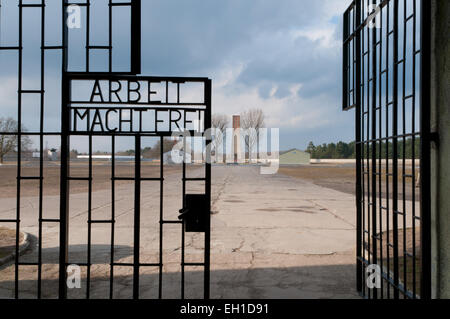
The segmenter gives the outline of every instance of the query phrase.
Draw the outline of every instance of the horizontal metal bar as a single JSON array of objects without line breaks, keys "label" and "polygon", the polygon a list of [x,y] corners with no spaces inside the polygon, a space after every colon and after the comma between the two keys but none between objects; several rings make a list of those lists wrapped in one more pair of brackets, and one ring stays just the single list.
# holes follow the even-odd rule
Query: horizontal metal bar
[{"label": "horizontal metal bar", "polygon": [[61,221],[58,219],[41,219],[41,222],[46,223],[58,223]]},{"label": "horizontal metal bar", "polygon": [[[78,136],[105,136],[109,137],[114,136],[129,136],[136,137],[134,136],[149,137],[171,137],[173,132],[124,132],[118,133],[120,132],[114,132],[114,134],[106,132],[89,132],[85,131],[81,132],[73,132],[73,131],[69,133],[69,135]],[[28,133],[26,134],[21,134],[24,135],[29,135]],[[192,132],[190,132],[192,137]]]},{"label": "horizontal metal bar", "polygon": [[43,90],[18,90],[18,93],[27,94],[42,94],[46,92]]},{"label": "horizontal metal bar", "polygon": [[187,262],[189,263],[181,263],[182,266],[195,267],[204,267],[205,265],[205,263],[191,263]]},{"label": "horizontal metal bar", "polygon": [[180,220],[164,220],[159,223],[164,224],[181,224],[184,222]]},{"label": "horizontal metal bar", "polygon": [[90,224],[113,224],[117,221],[111,220],[88,220],[87,223]]},{"label": "horizontal metal bar", "polygon": [[86,46],[87,49],[100,50],[107,50],[112,49],[112,46],[97,46],[91,45],[93,46],[89,45],[91,46]]},{"label": "horizontal metal bar", "polygon": [[[141,107],[117,107],[120,105],[127,105],[134,106],[138,105],[147,106],[152,106],[145,108],[149,110],[154,109],[164,111],[174,110],[174,107],[177,107],[176,110],[185,111],[206,111],[206,103],[176,103],[178,102],[169,103],[157,101],[143,102],[110,102],[88,101],[70,101],[68,106],[72,109],[82,108],[85,109],[102,109],[119,108],[137,110],[141,110],[146,109]],[[105,105],[102,107],[84,107],[72,106],[75,105]],[[203,108],[199,108],[195,106],[204,106]],[[179,107],[181,106],[193,106],[191,107]],[[174,106],[172,107],[165,107],[163,106]],[[110,106],[113,105],[114,107]]]},{"label": "horizontal metal bar", "polygon": [[85,73],[67,72],[67,76],[69,80],[116,80],[120,80],[127,81],[125,80],[138,81],[165,82],[179,83],[192,82],[201,82],[205,83],[209,81],[209,79],[204,77],[179,77],[173,76],[169,77],[161,76],[135,76],[124,74],[125,75],[120,74],[108,73],[109,74],[95,72]]},{"label": "horizontal metal bar", "polygon": [[421,135],[421,133],[419,132],[413,132],[415,133],[400,134],[400,135],[385,137],[375,139],[365,140],[357,142],[355,143],[358,144],[368,144],[374,142],[380,142],[388,140],[398,139],[410,137],[416,137]]},{"label": "horizontal metal bar", "polygon": [[89,177],[68,177],[68,180],[73,181],[90,181],[93,179]]},{"label": "horizontal metal bar", "polygon": [[36,136],[58,136],[62,134],[59,132],[30,132],[26,131],[28,132],[0,132],[1,135],[11,136],[15,135],[19,135]]},{"label": "horizontal metal bar", "polygon": [[127,3],[123,2],[125,3],[110,3],[110,6],[130,6],[133,4],[130,2],[125,2]]},{"label": "horizontal metal bar", "polygon": [[1,47],[0,45],[0,50],[21,50],[24,48],[20,46],[5,46]]},{"label": "horizontal metal bar", "polygon": [[[117,262],[110,264],[111,266],[120,267],[133,267],[135,266],[134,263],[115,263]],[[159,267],[163,265],[160,263],[141,263],[137,265],[140,267]]]},{"label": "horizontal metal bar", "polygon": [[42,8],[46,6],[42,4],[20,4],[20,2],[18,6],[23,8],[26,7],[35,7]]}]

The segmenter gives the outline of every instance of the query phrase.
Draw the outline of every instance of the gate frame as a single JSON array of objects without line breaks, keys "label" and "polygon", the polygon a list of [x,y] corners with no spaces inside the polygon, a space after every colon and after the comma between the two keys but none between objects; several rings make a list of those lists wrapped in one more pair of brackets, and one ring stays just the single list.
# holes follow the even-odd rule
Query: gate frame
[{"label": "gate frame", "polygon": [[[96,221],[91,219],[92,173],[92,136],[105,136],[114,138],[120,136],[130,136],[135,138],[135,178],[124,178],[134,181],[134,223],[133,264],[121,264],[114,262],[112,253],[110,265],[112,275],[114,266],[133,266],[133,299],[139,299],[139,269],[143,267],[159,267],[159,280],[158,297],[162,299],[163,233],[163,225],[168,224],[180,224],[182,229],[181,238],[181,299],[185,299],[185,267],[204,267],[204,299],[210,299],[210,248],[211,228],[210,224],[211,200],[211,161],[209,147],[212,138],[208,132],[211,127],[211,110],[212,82],[209,78],[191,77],[141,76],[100,73],[78,73],[66,72],[64,86],[69,93],[68,100],[64,100],[62,106],[64,110],[62,121],[64,128],[61,138],[68,143],[65,147],[67,158],[61,168],[61,183],[67,185],[67,189],[61,189],[61,202],[65,204],[61,209],[61,216],[68,216],[69,211],[69,184],[71,180],[78,180],[89,181],[88,200],[88,263],[74,263],[88,267],[87,276],[86,299],[90,298],[90,244],[91,225],[98,222],[111,224],[112,229],[111,252],[114,246],[114,213],[111,220]],[[207,203],[205,221],[204,261],[200,263],[185,262],[185,220],[165,220],[163,214],[164,150],[161,146],[160,161],[160,178],[141,178],[141,137],[159,137],[162,145],[164,137],[171,137],[173,132],[169,131],[159,132],[109,132],[75,131],[76,127],[71,128],[72,123],[71,112],[71,104],[94,104],[99,105],[98,109],[121,109],[123,106],[101,108],[102,104],[111,105],[115,102],[72,101],[70,94],[72,81],[84,81],[145,81],[153,83],[166,83],[166,102],[168,98],[168,83],[178,83],[178,92],[181,83],[203,83],[203,103],[183,103],[179,101],[172,103],[150,102],[144,105],[144,109],[167,110],[187,110],[203,112],[204,116],[203,123],[204,133],[192,131],[187,132],[192,134],[202,134],[206,147],[205,178],[187,178],[186,173],[186,161],[182,162],[182,205],[181,209],[185,209],[186,182],[193,181],[205,181],[205,194]],[[140,263],[140,225],[140,208],[141,181],[160,181],[160,202],[159,263]],[[89,136],[89,177],[74,178],[70,176],[70,136]],[[60,225],[66,228],[66,233],[60,232],[60,250],[67,252],[64,254],[60,253],[60,287],[63,291],[59,294],[61,299],[67,298],[66,269],[69,264],[67,259],[68,243],[69,219]],[[114,277],[110,275],[110,299],[113,299],[113,287]],[[113,140],[112,170],[115,170],[114,155],[114,142]],[[203,108],[183,107],[187,105],[202,105]],[[112,173],[112,181],[121,180]],[[123,102],[117,103],[125,106],[130,104]],[[141,102],[136,102],[139,106],[143,106]],[[114,203],[114,188],[112,194]],[[182,142],[186,142],[185,137]],[[148,109],[145,105],[149,105]]]},{"label": "gate frame", "polygon": [[[372,141],[362,141],[362,115],[361,104],[362,98],[361,87],[365,85],[361,78],[362,65],[361,61],[362,53],[361,34],[374,17],[368,17],[363,21],[361,15],[363,11],[362,1],[366,1],[367,5],[372,4],[377,7],[371,12],[375,15],[378,10],[392,3],[394,7],[394,26],[393,37],[395,70],[399,68],[398,51],[398,2],[404,0],[384,0],[377,5],[377,0],[354,0],[344,13],[343,34],[343,107],[344,112],[355,107],[356,165],[356,201],[357,215],[356,248],[357,252],[356,261],[356,290],[364,296],[364,272],[367,262],[378,263],[377,246],[377,227],[376,223],[372,222],[373,242],[372,259],[366,260],[362,254],[364,230],[362,206],[363,202],[362,181],[362,144],[370,143],[372,154],[370,161],[372,165],[372,220],[377,221],[376,203],[377,199],[377,186],[381,187],[381,182],[377,185],[376,171],[377,151],[376,126],[376,108],[372,107],[377,104],[377,81],[373,80],[377,78],[377,43],[373,40],[371,52],[376,52],[372,57],[372,106],[367,105],[368,113],[370,108],[372,112]],[[430,130],[430,102],[431,36],[431,0],[420,0],[420,89],[420,99],[419,103],[420,113],[420,166],[421,252],[421,270],[420,275],[421,299],[431,299],[431,191],[430,187],[431,181],[430,153],[432,136]],[[408,296],[408,291],[404,291],[399,287],[398,252],[399,245],[397,232],[398,226],[397,217],[393,219],[394,239],[394,269],[393,278],[388,274],[382,272],[383,278],[394,288],[394,299],[399,298],[399,291],[403,293],[405,297],[416,298],[416,295]],[[398,176],[397,125],[394,125],[394,137],[388,136],[386,141],[393,137],[393,190],[393,214],[397,216]],[[394,114],[393,123],[398,121],[397,103],[398,99],[398,70],[393,73],[394,86],[393,91]],[[354,15],[353,28],[350,29],[351,22],[349,20],[352,10]],[[378,299],[377,289],[374,289],[372,298]],[[376,28],[373,28],[372,39],[376,38]],[[354,54],[349,54],[352,46]],[[352,55],[353,61],[349,60]]]},{"label": "gate frame", "polygon": [[[70,111],[68,107],[71,97],[70,79],[75,76],[84,77],[132,77],[141,73],[141,0],[131,0],[127,2],[115,2],[108,0],[109,10],[109,43],[105,45],[91,45],[90,40],[90,10],[91,0],[87,0],[83,3],[73,3],[68,0],[60,0],[62,14],[60,18],[62,31],[61,36],[57,43],[50,45],[46,43],[45,22],[45,7],[49,0],[41,0],[37,3],[26,3],[22,0],[17,0],[19,18],[17,44],[0,46],[0,51],[10,51],[17,52],[18,80],[18,130],[13,132],[0,132],[0,134],[18,137],[16,214],[15,218],[0,220],[1,223],[16,224],[14,271],[14,298],[19,300],[19,266],[37,266],[37,300],[42,298],[41,286],[42,260],[42,231],[44,223],[51,223],[59,226],[59,260],[58,295],[59,299],[67,299],[67,283],[69,216],[70,147]],[[38,253],[37,262],[21,262],[19,251],[21,200],[21,183],[25,180],[39,180],[38,237]],[[40,44],[41,71],[39,89],[24,90],[22,86],[23,68],[23,12],[24,8],[39,8],[41,33]],[[61,142],[60,195],[59,218],[53,219],[44,218],[43,213],[43,143],[45,136],[58,136]],[[45,61],[45,54],[49,49],[59,52],[61,59],[61,129],[47,132],[44,127]],[[68,16],[67,7],[74,4],[86,9],[86,42],[85,53],[86,71],[76,73],[70,72],[68,63],[69,47],[69,29],[66,23]],[[130,63],[129,70],[122,72],[113,72],[112,53],[113,49],[112,40],[112,23],[113,7],[130,7]],[[203,263],[184,263],[184,221],[160,221],[160,237],[162,237],[163,223],[180,224],[182,228],[182,268],[181,295],[184,300],[184,267],[204,266],[204,299],[210,298],[210,213],[206,215],[207,230],[205,234],[205,255]],[[39,173],[34,176],[22,176],[21,167],[21,138],[25,135],[40,137],[40,146]],[[22,98],[23,94],[40,94],[40,131],[25,132],[22,127]],[[158,77],[162,79],[175,79],[179,81],[204,82],[204,130],[211,128],[212,83],[209,78]],[[107,50],[109,57],[108,72],[91,72],[89,62],[91,50]],[[208,213],[211,208],[211,154],[207,151],[205,167],[205,193],[208,204]],[[139,261],[139,254],[134,254],[133,299],[139,298],[139,275],[136,271],[141,265]],[[185,173],[186,163],[183,163],[183,198],[186,190],[186,182],[200,179],[187,178]],[[162,160],[163,148],[161,148],[160,186],[162,195],[164,165]],[[135,165],[135,179],[141,181],[140,165]],[[162,260],[156,266],[160,268],[160,287],[159,298],[161,298],[161,286]],[[136,153],[140,153],[140,137],[135,140]],[[211,142],[211,136],[203,134],[207,147]],[[135,243],[139,243],[139,227],[134,234]],[[140,183],[135,182],[135,193],[140,193]],[[92,157],[90,155],[90,176],[92,173]],[[134,245],[134,251],[139,252],[139,245]],[[135,222],[139,222],[139,214],[135,214]],[[112,143],[113,155],[116,144]],[[160,244],[160,257],[162,253],[162,244]],[[89,195],[92,189],[89,181]],[[89,146],[92,155],[92,142]],[[163,140],[163,135],[150,135],[158,136]],[[89,287],[86,294],[89,299]],[[160,211],[162,215],[162,198]],[[138,200],[134,207],[138,207]]]}]

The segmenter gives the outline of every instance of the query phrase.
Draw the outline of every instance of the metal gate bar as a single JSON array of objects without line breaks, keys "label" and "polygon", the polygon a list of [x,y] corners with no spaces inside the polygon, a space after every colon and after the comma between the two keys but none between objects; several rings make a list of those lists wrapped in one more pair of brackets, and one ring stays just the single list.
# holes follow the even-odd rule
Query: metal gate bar
[{"label": "metal gate bar", "polygon": [[[114,266],[133,267],[133,299],[139,299],[139,271],[141,267],[159,267],[159,277],[158,298],[162,298],[163,262],[163,233],[165,224],[177,224],[181,226],[181,246],[182,250],[181,259],[181,298],[185,298],[185,267],[204,267],[204,298],[209,298],[209,288],[210,282],[209,278],[210,260],[210,227],[208,226],[205,235],[205,242],[204,261],[199,263],[185,262],[185,231],[183,221],[177,220],[168,220],[164,218],[163,198],[164,194],[164,137],[172,135],[168,133],[149,132],[121,133],[120,136],[130,136],[135,138],[135,168],[134,177],[116,177],[115,172],[115,139],[120,133],[97,132],[78,132],[70,130],[70,111],[64,123],[69,127],[68,136],[87,136],[89,140],[89,172],[86,178],[69,176],[66,180],[84,180],[89,182],[88,209],[88,263],[70,261],[73,264],[87,266],[87,277],[86,298],[90,298],[89,270],[91,266],[90,255],[91,247],[91,230],[90,225],[98,223],[112,223],[111,246],[110,284],[109,297],[113,299],[114,271]],[[112,140],[112,199],[114,204],[115,196],[114,182],[119,180],[134,181],[134,224],[133,263],[119,263],[114,261],[114,241],[115,207],[112,203],[112,220],[93,220],[91,216],[92,184],[92,159],[93,153],[92,140],[93,136],[111,136]],[[140,258],[140,201],[141,185],[142,181],[160,181],[160,223],[159,246],[159,263],[141,263]],[[94,79],[103,80],[133,79],[165,82],[172,81],[177,83],[184,82],[198,82],[204,85],[204,108],[194,107],[175,107],[174,110],[198,110],[204,112],[204,129],[211,128],[211,80],[202,78],[156,77],[130,77],[118,75],[75,73],[66,72],[68,84],[66,86],[70,89],[72,80],[90,80]],[[161,143],[160,154],[160,178],[147,178],[141,177],[141,137],[158,137]],[[211,184],[209,180],[211,176],[211,164],[205,163],[205,178],[188,178],[186,174],[186,162],[182,163],[182,188],[183,208],[185,204],[186,183],[190,181],[204,181],[206,198],[210,201]],[[71,104],[95,104],[96,102],[73,101],[70,97],[66,107],[69,111],[74,108]],[[206,145],[210,148],[211,136],[200,133],[204,138]],[[87,106],[83,108],[96,110],[101,108]],[[207,226],[210,225],[210,216],[207,216]],[[207,161],[211,159],[207,149]],[[167,108],[158,106],[159,111]],[[186,137],[182,142],[186,145]],[[177,103],[184,105],[178,99]],[[158,103],[159,106],[165,103]]]},{"label": "metal gate bar", "polygon": [[[127,135],[135,137],[135,177],[126,179],[135,183],[135,226],[140,225],[140,199],[141,183],[145,181],[160,182],[159,263],[141,263],[139,252],[140,228],[134,226],[134,259],[132,263],[115,262],[114,250],[116,233],[115,225],[116,221],[115,207],[116,189],[116,181],[125,179],[116,175],[116,143],[118,134],[77,133],[71,131],[71,104],[77,101],[71,101],[71,79],[103,77],[107,80],[125,76],[132,76],[140,73],[141,63],[141,1],[118,2],[108,1],[108,44],[91,42],[91,6],[96,0],[88,0],[84,3],[77,3],[66,0],[61,0],[60,20],[62,27],[61,43],[47,44],[45,36],[46,8],[48,1],[42,0],[38,3],[30,4],[17,0],[19,21],[18,28],[18,42],[11,45],[4,45],[1,41],[2,30],[0,30],[0,51],[17,51],[18,81],[18,103],[17,107],[18,117],[18,132],[0,132],[1,135],[18,137],[17,168],[17,180],[16,217],[12,219],[0,220],[1,223],[10,223],[16,225],[15,259],[14,264],[14,298],[19,299],[20,267],[37,267],[37,299],[42,298],[42,250],[43,226],[47,223],[59,223],[59,276],[58,280],[59,298],[63,299],[67,298],[66,272],[68,264],[69,206],[70,180],[87,182],[88,191],[87,242],[86,261],[77,264],[86,268],[86,282],[85,297],[91,299],[92,273],[92,226],[96,224],[111,224],[110,249],[110,275],[109,298],[114,298],[114,267],[118,266],[133,267],[133,298],[139,298],[139,268],[144,267],[157,267],[159,271],[158,297],[162,299],[163,265],[163,233],[165,224],[179,224],[182,229],[183,251],[181,265],[182,270],[181,295],[184,299],[185,289],[184,275],[185,267],[204,267],[204,297],[209,299],[210,243],[210,226],[205,233],[205,248],[204,261],[200,263],[186,263],[184,257],[184,238],[185,234],[183,221],[164,220],[163,208],[164,167],[163,146],[160,154],[160,178],[141,178],[141,138],[145,136],[158,136],[162,146],[164,137],[171,134],[141,133]],[[110,136],[112,145],[111,190],[111,220],[97,220],[92,216],[93,166],[93,136]],[[21,182],[35,180],[39,182],[38,235],[38,253],[37,262],[21,262],[19,255],[21,216]],[[40,88],[23,88],[23,10],[30,8],[40,9],[41,20],[40,57]],[[53,219],[45,218],[43,213],[44,161],[44,140],[46,136],[57,136],[61,138],[60,197],[60,217]],[[62,58],[61,67],[61,130],[51,131],[45,130],[45,59],[47,50],[57,50]],[[131,22],[130,47],[131,53],[130,70],[123,72],[115,72],[113,60],[113,7],[130,7]],[[69,30],[66,24],[68,16],[67,9],[72,3],[82,7],[86,16],[86,44],[84,50],[85,69],[82,73],[72,74],[69,63]],[[77,177],[70,175],[70,136],[87,136],[89,153],[87,176]],[[211,127],[211,81],[205,78],[151,77],[149,79],[172,81],[179,84],[185,82],[202,82],[204,86],[204,103],[175,103],[176,109],[183,110],[189,106],[191,110],[199,106],[204,107],[204,129]],[[39,140],[40,146],[39,171],[38,176],[25,176],[22,171],[22,140],[23,136],[36,136]],[[27,94],[39,94],[40,108],[39,131],[26,132],[22,127],[22,113],[23,96]],[[91,53],[97,50],[104,50],[108,52],[107,69],[103,72],[92,72]],[[196,180],[205,182],[205,193],[209,202],[211,187],[211,167],[208,162],[205,166],[205,178]],[[186,165],[183,163],[183,198],[186,193],[186,182],[195,180],[186,177]],[[204,136],[207,146],[211,141],[211,136]],[[208,225],[210,225],[210,216],[207,216]],[[0,0],[0,17],[2,4]]]},{"label": "metal gate bar", "polygon": [[[366,298],[429,298],[430,285],[430,246],[429,121],[429,110],[426,89],[429,85],[429,7],[429,1],[410,0],[355,0],[344,14],[343,110],[355,108],[356,132],[356,153],[357,253],[357,289]],[[381,287],[374,289],[367,287],[367,268],[377,264],[381,270]],[[420,160],[420,197],[416,198],[416,158]],[[420,106],[417,97],[417,82],[420,82]],[[420,128],[416,123],[419,113],[415,107],[420,107]],[[416,230],[420,225],[421,236],[417,239]],[[419,25],[421,44],[417,43]],[[416,283],[420,271],[420,288]],[[410,159],[411,173],[406,169]],[[420,157],[419,152],[416,140],[420,141]],[[420,75],[416,74],[419,69],[417,65],[420,60]],[[416,247],[421,246],[419,257]],[[420,200],[420,208],[416,204],[416,199]],[[408,200],[407,193],[412,194]]]}]

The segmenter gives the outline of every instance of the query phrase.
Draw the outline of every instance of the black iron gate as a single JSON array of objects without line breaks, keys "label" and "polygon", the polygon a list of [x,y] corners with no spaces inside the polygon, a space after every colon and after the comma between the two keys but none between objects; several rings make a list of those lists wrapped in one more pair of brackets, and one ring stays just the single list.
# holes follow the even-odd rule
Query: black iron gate
[{"label": "black iron gate", "polygon": [[[14,56],[9,61],[17,66],[17,109],[14,117],[18,128],[0,133],[0,135],[17,139],[16,155],[17,165],[17,189],[15,217],[0,219],[0,223],[15,227],[16,234],[13,287],[13,297],[20,298],[21,273],[26,273],[28,268],[34,268],[36,275],[35,296],[39,299],[46,295],[54,295],[43,290],[43,239],[48,225],[59,226],[57,294],[60,298],[67,298],[67,267],[74,264],[85,269],[84,297],[91,298],[91,269],[94,264],[92,260],[92,227],[99,224],[110,225],[109,298],[114,298],[115,268],[132,268],[132,298],[139,298],[140,272],[143,268],[155,268],[158,274],[157,297],[163,299],[163,236],[165,225],[180,225],[181,239],[181,266],[180,297],[185,298],[185,267],[202,268],[204,297],[209,299],[210,273],[210,213],[211,171],[208,148],[212,138],[205,133],[211,127],[211,81],[205,78],[155,77],[137,77],[141,69],[141,1],[119,2],[111,0],[88,0],[71,4],[68,0],[54,1],[41,0],[32,2],[20,0],[1,0],[0,4],[0,29],[11,12],[17,14],[17,28],[7,34],[3,27],[0,31],[0,52],[12,52]],[[182,202],[179,219],[168,219],[164,213],[163,199],[165,158],[164,139],[170,137],[174,132],[178,132],[183,147],[182,176]],[[93,138],[98,136],[109,137],[111,146],[111,185],[110,218],[99,219],[92,215],[93,189]],[[116,184],[119,180],[134,183],[132,262],[118,262],[115,257],[115,241],[116,223],[115,208]],[[141,217],[148,213],[141,206],[141,191],[143,183],[156,183],[159,188],[159,227],[158,261],[148,263],[141,258]],[[87,185],[87,230],[86,261],[69,260],[69,232],[78,230],[70,226],[71,212],[69,202],[71,181]],[[38,203],[36,208],[37,240],[37,254],[35,260],[24,259],[20,256],[21,216],[21,186],[24,181],[37,181]],[[60,173],[59,212],[58,217],[49,217],[44,207],[44,187],[46,166],[44,157],[45,141],[49,138],[60,138]],[[34,48],[33,56],[39,55],[39,86],[34,88],[25,87],[24,60],[24,14],[28,9],[40,22],[32,27],[40,30],[39,49]],[[116,176],[116,142],[122,135],[134,139],[134,171],[132,176]],[[142,139],[151,137],[160,140],[159,167],[159,177],[142,177]],[[188,152],[186,146],[192,134],[202,140],[207,152],[201,162],[204,168],[203,177],[188,177],[186,159]],[[48,98],[50,91],[56,87],[46,87],[48,70],[46,63],[49,52],[56,52],[61,64],[59,83],[60,106],[47,111]],[[87,141],[87,169],[84,175],[71,175],[71,140],[75,137],[85,137]],[[204,259],[197,262],[185,261],[185,241],[186,232],[204,233]],[[24,137],[33,139],[38,146],[39,157],[38,170],[32,175],[25,175],[22,158]],[[39,101],[38,127],[27,131],[22,125],[26,104],[23,97],[28,95],[37,96]],[[103,43],[95,43],[99,37],[91,25],[95,19],[106,19],[106,29]],[[82,17],[81,26],[72,30],[68,24],[70,9],[80,10]],[[182,93],[193,85],[200,86],[200,97],[197,101],[186,100]],[[60,129],[49,129],[47,124],[49,113],[57,111],[60,115]],[[199,195],[187,195],[187,185],[191,182],[200,182],[203,188]],[[128,29],[129,33],[125,38],[115,35],[120,33],[115,22],[117,10],[121,10],[120,29]],[[160,85],[164,92],[159,99],[151,99],[158,93],[151,89],[151,85]],[[122,65],[124,56],[131,57],[125,67],[117,68],[116,64]],[[196,115],[196,126],[189,120],[187,114]],[[164,113],[169,118],[165,122],[157,117]],[[97,52],[102,52],[103,58],[99,66]],[[84,45],[75,40],[82,34]],[[60,33],[53,30],[55,24],[59,25]],[[87,92],[88,98],[79,98]],[[153,127],[148,126],[149,122],[155,123]],[[147,92],[143,94],[145,84]]]},{"label": "black iron gate", "polygon": [[[356,189],[357,211],[357,289],[366,298],[430,298],[431,289],[430,224],[430,130],[429,126],[430,18],[430,0],[355,0],[344,14],[343,95],[343,110],[356,109],[356,170],[357,180]],[[381,279],[377,285],[376,277],[369,275],[379,273]]]}]

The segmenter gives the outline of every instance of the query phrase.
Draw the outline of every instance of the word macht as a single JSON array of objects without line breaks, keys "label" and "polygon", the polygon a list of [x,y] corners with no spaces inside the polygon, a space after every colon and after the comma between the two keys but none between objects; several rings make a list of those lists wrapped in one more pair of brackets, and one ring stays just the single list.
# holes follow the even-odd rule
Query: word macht
[{"label": "word macht", "polygon": [[107,134],[116,133],[166,133],[179,132],[187,130],[201,133],[204,126],[204,110],[185,109],[183,110],[165,109],[149,108],[93,108],[71,107],[71,132],[105,133]]}]

